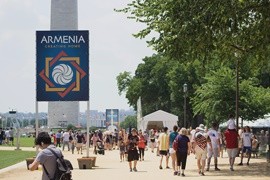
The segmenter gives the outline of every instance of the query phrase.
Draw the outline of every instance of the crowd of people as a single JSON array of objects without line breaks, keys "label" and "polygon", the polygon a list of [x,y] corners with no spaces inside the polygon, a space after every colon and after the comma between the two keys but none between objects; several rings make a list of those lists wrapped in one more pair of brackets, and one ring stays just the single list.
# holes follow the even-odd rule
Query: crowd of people
[{"label": "crowd of people", "polygon": [[[82,148],[88,145],[92,147],[94,155],[100,150],[100,143],[103,149],[108,151],[115,150],[119,151],[119,159],[121,163],[127,161],[130,172],[137,172],[137,161],[145,161],[145,151],[148,150],[161,158],[158,165],[159,169],[170,169],[170,164],[172,167],[173,175],[184,176],[188,157],[192,152],[194,154],[197,162],[198,175],[205,176],[206,172],[212,170],[217,171],[221,170],[218,165],[218,158],[223,158],[223,151],[225,150],[228,155],[228,159],[231,171],[234,171],[235,158],[240,156],[239,166],[250,164],[250,160],[252,152],[257,152],[260,143],[255,134],[252,134],[250,127],[246,126],[246,127],[237,129],[236,126],[233,115],[230,115],[227,124],[226,130],[220,131],[219,126],[216,122],[212,123],[210,128],[208,128],[202,124],[194,129],[187,129],[183,127],[174,126],[170,132],[167,127],[163,127],[160,131],[152,129],[148,131],[137,130],[134,128],[128,130],[128,132],[124,129],[115,130],[114,132],[97,130],[90,133],[89,140],[89,144],[86,144],[87,139],[86,134],[80,131],[66,130],[67,131],[60,130],[56,133],[48,133],[51,139],[52,144],[56,147],[62,148],[63,152],[66,148],[74,154],[75,147],[78,154],[83,154]],[[245,163],[244,161],[244,157],[248,157]]]},{"label": "crowd of people", "polygon": [[12,145],[13,147],[14,143],[14,131],[12,127],[10,128],[8,128],[4,129],[0,128],[0,145],[4,144],[8,145]]}]

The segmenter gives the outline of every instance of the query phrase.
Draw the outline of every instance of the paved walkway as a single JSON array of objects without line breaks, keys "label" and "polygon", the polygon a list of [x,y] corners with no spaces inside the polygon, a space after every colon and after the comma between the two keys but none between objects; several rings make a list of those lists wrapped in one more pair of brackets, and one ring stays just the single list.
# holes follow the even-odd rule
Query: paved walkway
[{"label": "paved walkway", "polygon": [[[205,173],[207,176],[199,176],[197,172],[196,161],[194,155],[189,156],[185,173],[186,177],[173,176],[172,169],[158,169],[160,157],[157,156],[149,151],[145,151],[145,161],[139,162],[137,168],[139,172],[129,172],[128,162],[120,162],[119,157],[119,153],[118,149],[113,151],[106,151],[104,155],[97,155],[96,168],[85,170],[80,170],[78,167],[77,158],[82,157],[83,155],[71,154],[71,152],[65,151],[63,153],[66,159],[68,159],[72,162],[74,169],[72,172],[74,180],[95,179],[101,180],[110,179],[121,179],[136,180],[140,179],[159,180],[183,178],[187,179],[214,180],[218,179],[223,180],[227,179],[240,180],[252,179],[257,180],[270,180],[270,165],[266,163],[265,159],[259,159],[252,158],[249,166],[235,166],[235,172],[230,172],[228,164],[228,160],[226,152],[224,154],[224,158],[219,158],[219,168],[222,170],[218,172],[213,170],[213,166],[211,166],[210,171]],[[40,180],[42,172],[41,170],[32,171],[28,171],[26,167],[26,162],[22,162],[13,166],[0,170],[0,179],[15,180]],[[14,150],[14,148],[0,147],[0,150],[7,150],[9,149]],[[26,150],[33,151],[33,148],[22,148],[22,150]],[[236,159],[236,164],[239,163],[239,158]],[[92,150],[90,147],[90,154],[92,157]],[[245,158],[243,162],[247,162]],[[84,155],[87,153],[84,150]]]}]

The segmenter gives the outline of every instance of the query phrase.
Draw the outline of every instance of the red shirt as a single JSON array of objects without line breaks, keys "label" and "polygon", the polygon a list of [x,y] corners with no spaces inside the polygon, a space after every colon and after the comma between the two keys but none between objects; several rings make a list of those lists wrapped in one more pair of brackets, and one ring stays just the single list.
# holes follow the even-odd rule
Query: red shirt
[{"label": "red shirt", "polygon": [[239,136],[236,130],[226,130],[224,133],[224,134],[226,141],[226,147],[229,149],[238,148],[238,136]]},{"label": "red shirt", "polygon": [[139,139],[138,148],[145,148],[145,141],[144,136],[140,135],[142,136],[139,136]]}]

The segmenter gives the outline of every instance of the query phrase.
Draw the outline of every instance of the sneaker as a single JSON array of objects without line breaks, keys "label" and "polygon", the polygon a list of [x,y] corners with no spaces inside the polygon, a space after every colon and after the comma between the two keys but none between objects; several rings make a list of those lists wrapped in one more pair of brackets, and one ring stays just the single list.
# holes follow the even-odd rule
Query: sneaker
[{"label": "sneaker", "polygon": [[135,166],[133,169],[134,172],[137,172],[137,170]]},{"label": "sneaker", "polygon": [[247,165],[249,165],[249,162],[247,162]]},{"label": "sneaker", "polygon": [[234,171],[233,167],[231,167],[230,170],[233,171]]},{"label": "sneaker", "polygon": [[186,175],[183,173],[180,175],[183,177]]},{"label": "sneaker", "polygon": [[216,171],[220,171],[220,169],[216,167],[215,170]]},{"label": "sneaker", "polygon": [[178,173],[176,170],[174,173],[174,175],[175,177]]},{"label": "sneaker", "polygon": [[169,165],[168,167],[167,165],[166,169],[170,169]]},{"label": "sneaker", "polygon": [[130,169],[130,172],[132,172],[132,169]]},{"label": "sneaker", "polygon": [[159,169],[163,169],[161,165],[160,164]]},{"label": "sneaker", "polygon": [[201,176],[205,176],[204,172],[201,172]]},{"label": "sneaker", "polygon": [[242,162],[237,165],[241,166],[243,165],[243,164]]},{"label": "sneaker", "polygon": [[180,172],[178,172],[177,175],[180,176]]}]

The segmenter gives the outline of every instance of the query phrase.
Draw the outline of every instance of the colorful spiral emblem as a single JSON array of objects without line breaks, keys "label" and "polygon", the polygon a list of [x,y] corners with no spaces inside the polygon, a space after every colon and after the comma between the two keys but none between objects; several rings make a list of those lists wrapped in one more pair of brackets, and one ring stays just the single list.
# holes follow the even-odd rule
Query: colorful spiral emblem
[{"label": "colorful spiral emblem", "polygon": [[56,83],[60,85],[65,85],[71,82],[73,77],[73,73],[72,69],[69,65],[65,64],[60,64],[56,66],[55,66],[52,72],[52,76],[55,82]]}]

